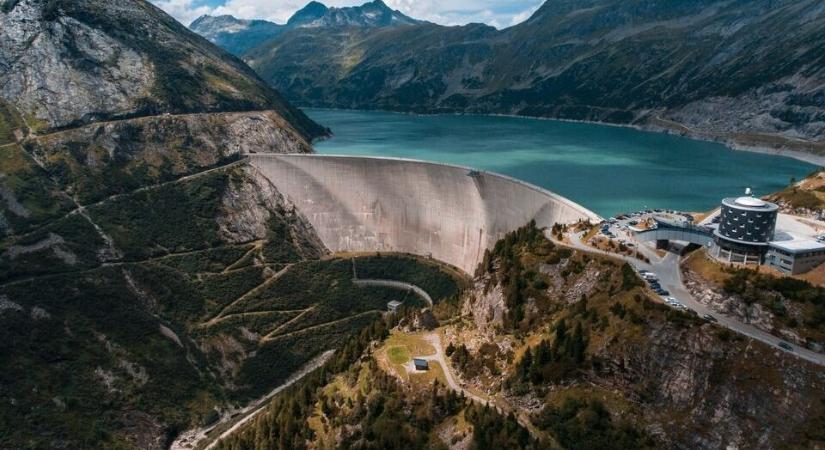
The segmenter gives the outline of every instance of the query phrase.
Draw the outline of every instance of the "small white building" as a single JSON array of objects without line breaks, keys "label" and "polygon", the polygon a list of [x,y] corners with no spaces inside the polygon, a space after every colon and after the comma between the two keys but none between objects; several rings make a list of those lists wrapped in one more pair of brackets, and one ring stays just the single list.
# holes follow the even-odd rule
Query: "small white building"
[{"label": "small white building", "polygon": [[773,241],[769,243],[769,248],[765,258],[767,264],[783,273],[790,275],[805,273],[817,267],[825,262],[825,242],[812,239],[793,239],[785,241]]},{"label": "small white building", "polygon": [[390,301],[387,305],[388,312],[392,313],[396,313],[398,310],[403,304],[402,302],[393,300],[394,301]]}]

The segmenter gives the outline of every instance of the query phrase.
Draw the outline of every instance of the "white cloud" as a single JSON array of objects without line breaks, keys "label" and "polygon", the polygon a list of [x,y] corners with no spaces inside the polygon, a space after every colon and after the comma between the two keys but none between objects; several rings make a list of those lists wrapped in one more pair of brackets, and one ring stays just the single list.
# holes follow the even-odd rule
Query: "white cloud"
[{"label": "white cloud", "polygon": [[188,26],[195,19],[203,15],[212,13],[213,9],[205,5],[196,5],[195,0],[152,0],[156,5],[167,13],[175,18],[182,23]]},{"label": "white cloud", "polygon": [[[501,28],[509,26],[527,19],[540,5],[544,0],[385,0],[388,6],[412,17],[446,25],[460,25],[473,22],[486,23]],[[227,14],[246,19],[264,19],[283,24],[299,9],[306,5],[310,0],[151,0],[187,26],[191,21],[203,14],[210,14],[214,15]],[[328,6],[352,6],[362,4],[369,0],[321,0]],[[208,6],[204,2],[212,2],[213,6]]]}]

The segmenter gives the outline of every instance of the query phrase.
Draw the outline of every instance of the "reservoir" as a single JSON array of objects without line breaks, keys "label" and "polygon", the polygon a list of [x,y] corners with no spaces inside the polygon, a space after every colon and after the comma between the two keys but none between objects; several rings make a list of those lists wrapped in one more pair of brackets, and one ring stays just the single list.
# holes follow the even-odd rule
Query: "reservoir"
[{"label": "reservoir", "polygon": [[606,217],[622,212],[658,208],[692,211],[704,211],[717,207],[722,198],[741,194],[749,186],[758,195],[764,195],[783,189],[792,177],[801,179],[816,169],[814,165],[784,157],[732,150],[721,144],[626,128],[591,124],[509,117],[444,115],[424,116],[382,112],[314,109],[304,109],[313,120],[332,129],[334,137],[315,144],[317,152],[324,154],[400,157],[450,163],[505,174],[540,186],[562,195]]}]

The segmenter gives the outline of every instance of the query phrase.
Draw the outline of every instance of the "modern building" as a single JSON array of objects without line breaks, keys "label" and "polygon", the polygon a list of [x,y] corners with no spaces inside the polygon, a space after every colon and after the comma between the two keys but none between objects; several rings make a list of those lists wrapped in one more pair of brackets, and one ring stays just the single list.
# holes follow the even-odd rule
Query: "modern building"
[{"label": "modern building", "polygon": [[397,313],[398,309],[404,304],[402,302],[393,300],[393,301],[388,302],[387,307],[388,312],[393,313]]},{"label": "modern building", "polygon": [[413,361],[415,369],[420,371],[424,371],[429,370],[429,366],[428,361],[424,359],[414,358]]},{"label": "modern building", "polygon": [[790,275],[805,273],[817,267],[825,262],[825,242],[811,239],[794,239],[786,241],[774,241],[769,244],[769,249],[766,256],[766,263],[781,272]]},{"label": "modern building", "polygon": [[769,248],[769,243],[774,237],[779,207],[775,204],[750,196],[744,196],[737,198],[726,198],[722,202],[719,225],[714,234],[715,247],[713,253],[717,258],[728,262],[748,264],[761,264]]}]

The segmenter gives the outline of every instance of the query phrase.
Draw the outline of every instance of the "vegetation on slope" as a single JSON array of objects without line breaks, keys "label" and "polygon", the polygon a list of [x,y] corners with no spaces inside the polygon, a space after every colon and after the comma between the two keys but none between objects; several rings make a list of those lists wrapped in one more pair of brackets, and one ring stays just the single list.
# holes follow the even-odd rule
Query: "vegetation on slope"
[{"label": "vegetation on slope", "polygon": [[821,212],[825,207],[825,169],[820,169],[807,177],[798,183],[793,178],[788,187],[781,191],[770,196],[770,200],[778,203],[782,206],[802,213]]},{"label": "vegetation on slope", "polygon": [[[467,293],[465,309],[470,315],[444,334],[451,337],[447,351],[465,383],[472,388],[485,391],[529,417],[536,429],[563,448],[588,448],[717,447],[731,445],[769,448],[793,441],[795,446],[810,447],[819,443],[819,437],[802,437],[797,430],[808,430],[820,419],[825,379],[820,368],[784,354],[649,298],[636,274],[621,262],[552,246],[537,230],[526,228],[513,233],[497,246],[479,269],[474,290]],[[819,295],[795,284],[782,287],[783,291],[802,299]],[[501,323],[478,319],[497,315],[485,309],[508,308]],[[496,298],[500,292],[501,304],[487,301]],[[767,425],[772,429],[766,436],[763,431]]]},{"label": "vegetation on slope", "polygon": [[[428,389],[416,390],[400,385],[397,379],[383,372],[369,355],[376,343],[388,337],[388,330],[395,322],[378,321],[348,342],[324,367],[272,401],[267,410],[241,431],[220,443],[219,448],[233,450],[260,448],[277,449],[333,448],[374,449],[447,449],[450,444],[466,439],[470,440],[470,448],[485,449],[489,448],[516,449],[534,448],[534,444],[526,430],[520,427],[513,417],[503,417],[493,408],[472,404],[454,392],[436,383]],[[449,435],[456,440],[443,442],[444,427],[458,419],[466,423],[466,428]]]},{"label": "vegetation on slope", "polygon": [[437,302],[457,297],[461,289],[454,276],[444,271],[439,264],[410,256],[388,255],[377,254],[372,258],[360,258],[355,260],[355,270],[358,278],[367,279],[382,279],[406,282],[417,286],[423,289]]},{"label": "vegetation on slope", "polygon": [[[812,345],[812,347],[825,344],[825,288],[806,279],[813,274],[789,277],[763,268],[758,271],[754,269],[721,265],[703,252],[696,252],[687,259],[683,267],[689,286],[698,291],[709,290],[714,306],[724,309],[734,314],[763,318],[758,323],[767,331],[795,341],[801,345]],[[706,291],[700,295],[709,295]]]},{"label": "vegetation on slope", "polygon": [[[0,257],[0,335],[0,363],[5,369],[0,380],[0,401],[13,406],[0,412],[0,428],[13,431],[1,439],[8,447],[161,448],[181,430],[213,421],[217,414],[271,390],[301,366],[325,350],[338,348],[348,337],[376,319],[389,300],[402,298],[412,306],[420,301],[394,289],[354,287],[350,259],[319,259],[325,252],[297,214],[275,198],[236,197],[249,186],[265,191],[243,166],[235,166],[115,197],[70,215],[71,202],[54,203],[64,198],[48,177],[16,147],[1,160],[8,171],[4,186],[31,212],[26,221],[14,222],[15,228],[32,232],[7,236]],[[230,195],[241,212],[256,207],[261,227],[251,235],[231,233],[233,217],[225,202]],[[411,264],[404,273],[414,281],[438,269],[421,265],[419,274]],[[42,200],[22,196],[29,189],[46,189]],[[10,218],[14,213],[7,201],[2,212]],[[373,257],[364,257],[367,267]],[[244,222],[254,230],[257,224]]]},{"label": "vegetation on slope", "polygon": [[[803,337],[818,342],[825,342],[825,287],[815,286],[809,282],[789,277],[776,277],[748,269],[738,268],[725,270],[731,275],[723,282],[723,290],[726,294],[735,295],[748,305],[757,303],[772,313],[778,321],[782,322],[785,327],[798,331]],[[789,307],[793,310],[794,314],[789,311]]]}]

